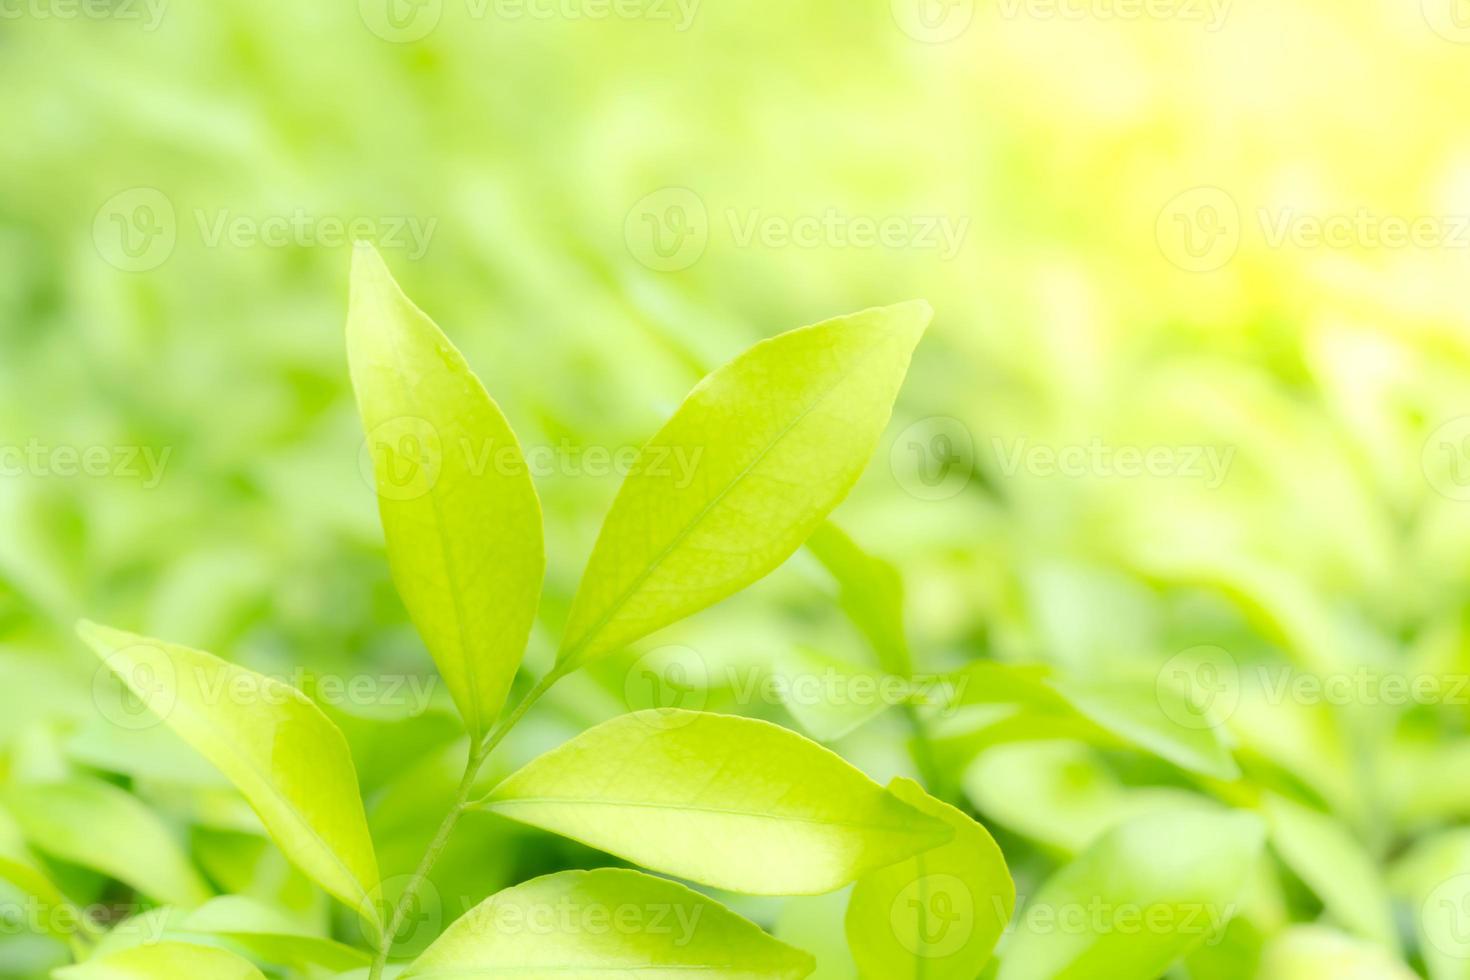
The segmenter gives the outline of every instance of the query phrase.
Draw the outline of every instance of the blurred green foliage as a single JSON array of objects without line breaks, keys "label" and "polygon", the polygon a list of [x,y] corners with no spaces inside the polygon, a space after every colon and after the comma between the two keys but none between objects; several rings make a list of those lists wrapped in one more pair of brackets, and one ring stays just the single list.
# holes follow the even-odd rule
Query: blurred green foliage
[{"label": "blurred green foliage", "polygon": [[[952,40],[925,39],[905,2],[645,5],[641,16],[516,15],[517,6],[434,0],[394,28],[375,3],[117,4],[72,17],[61,0],[26,0],[0,7],[0,516],[0,771],[8,783],[102,773],[164,814],[209,882],[327,925],[328,906],[265,841],[248,810],[209,769],[157,729],[118,736],[96,712],[94,663],[70,633],[81,614],[201,647],[310,687],[364,674],[422,680],[389,696],[322,698],[353,744],[385,875],[409,871],[450,796],[462,751],[450,706],[390,584],[341,339],[351,230],[377,240],[406,289],[455,339],[527,445],[546,516],[548,575],[527,669],[544,673],[597,525],[619,483],[614,460],[656,428],[703,372],[764,335],[852,310],[922,296],[937,310],[882,448],[836,522],[902,571],[913,669],[934,674],[986,660],[1048,664],[1089,679],[1174,677],[1220,696],[1240,779],[1215,779],[1050,728],[1015,744],[988,744],[966,711],[933,722],[931,776],[997,833],[1024,901],[1067,856],[1140,810],[1208,796],[1268,813],[1274,854],[1224,941],[1190,957],[1187,976],[1309,976],[1303,963],[1400,961],[1437,979],[1468,976],[1464,822],[1470,814],[1470,617],[1470,151],[1452,103],[1470,68],[1451,5],[1239,0],[1214,24],[1183,16],[1100,16],[1107,4],[978,4]],[[646,666],[675,645],[698,652],[701,706],[794,723],[785,706],[747,685],[802,648],[856,663],[869,657],[821,565],[803,553],[762,584],[561,686],[511,739],[501,772],[602,719],[651,703]],[[441,862],[424,942],[481,896],[534,874],[607,860],[558,838],[473,813]],[[893,711],[834,743],[878,780],[917,772],[903,716]],[[821,900],[729,900],[797,945],[837,921]],[[27,978],[64,959],[64,946],[10,929],[0,943],[0,973]],[[129,902],[118,879],[59,861],[60,883],[84,901]],[[1397,696],[1384,677],[1427,683]],[[1396,224],[1423,232],[1396,245]]]}]

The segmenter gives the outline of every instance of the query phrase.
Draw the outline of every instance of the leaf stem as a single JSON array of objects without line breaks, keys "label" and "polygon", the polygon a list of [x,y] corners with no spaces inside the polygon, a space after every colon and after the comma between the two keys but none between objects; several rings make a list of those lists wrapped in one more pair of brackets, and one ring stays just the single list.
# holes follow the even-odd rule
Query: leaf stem
[{"label": "leaf stem", "polygon": [[486,737],[471,746],[463,776],[456,791],[454,801],[435,833],[428,847],[397,901],[369,972],[369,980],[380,980],[397,936],[418,892],[442,854],[461,816],[473,806],[470,798],[484,762],[509,732],[527,712],[563,675],[559,669],[554,668],[538,682]]}]

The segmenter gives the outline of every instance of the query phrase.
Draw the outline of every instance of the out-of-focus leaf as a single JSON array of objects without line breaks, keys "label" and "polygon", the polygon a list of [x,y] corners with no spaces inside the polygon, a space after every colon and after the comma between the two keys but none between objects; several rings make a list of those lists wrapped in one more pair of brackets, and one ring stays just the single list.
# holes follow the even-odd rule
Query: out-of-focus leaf
[{"label": "out-of-focus leaf", "polygon": [[950,826],[903,803],[832,752],[785,729],[759,720],[670,709],[637,712],[600,724],[506,778],[486,799],[485,805],[495,812],[575,839],[660,872],[737,892],[778,895],[814,894],[836,889],[865,873],[948,841],[954,834]]},{"label": "out-of-focus leaf", "polygon": [[355,250],[347,338],[352,380],[367,437],[393,580],[420,634],[438,666],[473,737],[483,736],[495,720],[518,668],[537,609],[545,563],[540,506],[525,459],[507,420],[446,335],[403,294],[373,246],[360,243]]},{"label": "out-of-focus leaf", "polygon": [[615,978],[647,973],[676,980],[716,977],[780,980],[798,980],[813,972],[812,956],[781,943],[726,908],[682,885],[631,870],[570,871],[541,877],[496,894],[458,920],[405,971],[403,978],[542,977]]},{"label": "out-of-focus leaf", "polygon": [[294,918],[259,902],[240,896],[223,896],[211,900],[181,919],[176,926],[179,931],[214,935],[232,941],[267,962],[289,965],[301,969],[316,966],[338,971],[344,971],[368,965],[370,957],[361,951],[323,936],[311,934]]},{"label": "out-of-focus leaf", "polygon": [[377,867],[352,760],[342,735],[313,702],[287,684],[228,663],[208,653],[84,622],[78,627],[81,636],[144,704],[229,778],[249,802],[281,849],[330,893],[373,920],[378,910],[367,900],[378,884]]},{"label": "out-of-focus leaf", "polygon": [[211,893],[175,839],[159,818],[132,794],[100,780],[77,777],[63,783],[13,785],[3,793],[3,801],[18,822],[24,835],[36,848],[56,858],[104,872],[155,899],[187,907],[204,903]]},{"label": "out-of-focus leaf", "polygon": [[914,694],[913,686],[904,677],[870,670],[806,649],[795,649],[778,656],[774,672],[781,682],[779,690],[787,709],[803,730],[823,743],[836,741],[875,718],[894,705],[909,700]]},{"label": "out-of-focus leaf", "polygon": [[1378,942],[1390,951],[1397,950],[1397,938],[1387,889],[1376,864],[1350,832],[1332,817],[1275,794],[1267,794],[1263,802],[1271,844],[1290,868],[1316,892],[1338,923],[1365,938]]},{"label": "out-of-focus leaf", "polygon": [[807,546],[839,584],[838,597],[844,611],[867,639],[884,669],[894,674],[912,674],[912,660],[906,636],[903,605],[904,591],[901,575],[893,565],[864,551],[844,532],[829,520],[817,527],[807,542]]},{"label": "out-of-focus leaf", "polygon": [[[187,913],[171,906],[163,906],[146,910],[128,917],[117,923],[102,936],[88,958],[94,960],[106,959],[124,951],[143,946],[153,946],[165,940]],[[206,941],[198,945],[218,945],[212,942]]]},{"label": "out-of-focus leaf", "polygon": [[1322,926],[1296,926],[1279,933],[1266,947],[1255,980],[1387,980],[1415,980],[1417,974],[1381,946],[1346,935]]},{"label": "out-of-focus leaf", "polygon": [[783,904],[772,929],[773,935],[778,939],[813,955],[815,960],[815,968],[810,980],[856,980],[857,970],[844,931],[843,923],[850,892],[844,889],[817,896],[801,896],[790,898]]},{"label": "out-of-focus leaf", "polygon": [[1081,714],[1131,743],[1187,770],[1226,780],[1237,778],[1240,772],[1221,738],[1222,729],[1212,724],[1188,722],[1196,714],[1183,694],[1169,685],[1123,677],[1055,679],[1049,683]]},{"label": "out-of-focus leaf", "polygon": [[701,381],[664,427],[641,450],[604,523],[571,609],[557,668],[565,672],[717,602],[764,576],[791,555],[845,496],[864,469],[887,421],[913,351],[933,314],[927,303],[913,302],[866,311],[794,330],[757,344]]},{"label": "out-of-focus leaf", "polygon": [[323,894],[302,871],[289,861],[261,830],[254,834],[200,827],[195,829],[193,836],[193,853],[206,874],[226,892],[253,898],[268,905],[289,911],[301,921],[316,924],[326,922],[329,906]]},{"label": "out-of-focus leaf", "polygon": [[223,949],[172,942],[138,946],[112,955],[58,970],[53,974],[58,980],[202,980],[265,980],[264,975],[248,961]]},{"label": "out-of-focus leaf", "polygon": [[1391,877],[1394,892],[1403,898],[1412,913],[1420,951],[1432,980],[1467,980],[1470,976],[1470,829],[1456,828],[1422,840],[1395,865]]},{"label": "out-of-focus leaf", "polygon": [[999,980],[1106,977],[1112,980],[1154,980],[1172,964],[1225,925],[1236,912],[1242,889],[1263,845],[1264,829],[1258,816],[1242,812],[1212,812],[1193,808],[1150,814],[1110,830],[1049,879],[1027,903],[1001,961]]},{"label": "out-of-focus leaf", "polygon": [[[0,810],[0,881],[6,882],[39,903],[44,914],[38,917],[37,925],[53,937],[76,947],[83,924],[68,922],[64,917],[72,907],[60,890],[50,879],[41,864],[27,848],[20,831],[7,812]],[[74,915],[81,915],[80,909]]]},{"label": "out-of-focus leaf", "polygon": [[986,829],[958,810],[928,795],[917,783],[900,777],[889,784],[890,793],[919,810],[944,821],[955,829],[955,838],[949,843],[865,875],[855,884],[846,917],[845,930],[861,975],[878,980],[972,980],[986,962],[1010,919],[1015,903],[1015,889],[1001,851]]},{"label": "out-of-focus leaf", "polygon": [[88,767],[142,779],[155,779],[200,787],[229,787],[229,781],[166,726],[156,725],[136,729],[122,727],[99,713],[80,727],[64,744],[69,758]]},{"label": "out-of-focus leaf", "polygon": [[946,686],[954,692],[953,706],[1010,705],[1014,712],[993,712],[972,732],[950,736],[940,748],[961,763],[985,748],[1006,742],[1066,737],[1109,747],[1129,746],[1155,755],[1187,770],[1220,779],[1238,778],[1239,771],[1224,741],[1224,728],[1199,715],[1185,693],[1152,677],[1136,677],[1123,674],[1100,677],[1055,676],[1049,669],[1036,665],[1015,666],[981,661],[953,675]]}]

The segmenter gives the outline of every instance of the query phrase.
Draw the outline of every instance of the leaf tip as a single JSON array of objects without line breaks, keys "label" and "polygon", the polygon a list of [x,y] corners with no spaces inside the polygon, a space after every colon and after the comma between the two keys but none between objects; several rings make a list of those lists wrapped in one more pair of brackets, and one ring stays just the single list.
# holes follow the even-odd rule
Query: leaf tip
[{"label": "leaf tip", "polygon": [[107,645],[109,634],[115,632],[110,628],[86,618],[79,618],[74,625],[74,630],[77,636],[86,644],[95,650],[100,650]]},{"label": "leaf tip", "polygon": [[[399,287],[378,250],[371,242],[359,239],[354,244],[351,266],[349,307],[350,311],[369,305],[383,302],[386,298],[399,294]],[[349,315],[349,324],[354,319]]]}]

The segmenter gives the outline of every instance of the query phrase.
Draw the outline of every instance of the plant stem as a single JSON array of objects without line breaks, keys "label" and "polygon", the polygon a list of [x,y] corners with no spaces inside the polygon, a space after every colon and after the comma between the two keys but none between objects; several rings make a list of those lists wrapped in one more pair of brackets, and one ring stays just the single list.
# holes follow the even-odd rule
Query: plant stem
[{"label": "plant stem", "polygon": [[454,801],[442,821],[417,867],[411,875],[395,906],[369,972],[369,980],[380,980],[399,930],[417,894],[443,852],[461,816],[471,807],[470,798],[476,781],[487,758],[536,701],[563,675],[554,667],[486,737],[471,746],[464,774],[456,791]]}]

